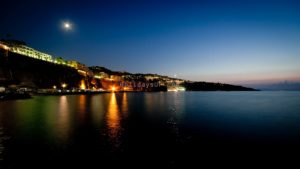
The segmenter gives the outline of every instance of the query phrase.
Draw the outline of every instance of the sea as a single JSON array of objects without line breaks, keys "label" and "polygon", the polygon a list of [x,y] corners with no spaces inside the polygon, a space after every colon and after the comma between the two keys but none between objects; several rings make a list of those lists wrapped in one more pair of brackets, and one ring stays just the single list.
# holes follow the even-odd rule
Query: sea
[{"label": "sea", "polygon": [[206,92],[187,92],[123,92],[96,94],[78,95],[44,96],[35,96],[31,99],[0,101],[0,168],[83,168],[134,167],[145,168],[149,167],[158,168],[163,167],[172,168],[180,166],[195,166],[200,169],[203,165],[235,164],[242,161],[244,165],[262,162],[274,164],[281,161],[295,162],[299,161],[300,147],[300,91],[263,91],[229,92],[218,91]]}]

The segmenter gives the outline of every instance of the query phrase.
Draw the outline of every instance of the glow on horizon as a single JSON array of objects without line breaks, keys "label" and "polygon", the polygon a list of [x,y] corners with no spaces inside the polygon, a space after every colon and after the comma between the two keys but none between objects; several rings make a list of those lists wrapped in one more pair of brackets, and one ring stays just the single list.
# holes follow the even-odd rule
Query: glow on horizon
[{"label": "glow on horizon", "polygon": [[300,79],[298,75],[292,75],[294,74],[289,75],[283,74],[272,74],[274,73],[267,74],[263,73],[261,74],[239,74],[221,75],[209,76],[211,77],[206,76],[202,76],[201,80],[198,78],[191,78],[192,80],[199,81],[216,82],[234,84],[239,84],[243,85],[252,84],[272,84],[285,81],[294,82],[300,83]]},{"label": "glow on horizon", "polygon": [[[190,80],[199,81],[218,82],[222,83],[241,84],[271,84],[280,82],[284,81],[295,82],[300,82],[300,70],[295,69],[279,70],[261,70],[257,69],[259,70],[245,71],[238,71],[234,72],[230,71],[228,72],[224,71],[224,72],[220,71],[197,73],[188,74],[182,75]],[[223,70],[225,69],[220,69]]]},{"label": "glow on horizon", "polygon": [[[3,8],[3,12],[12,14],[3,18],[0,32],[7,32],[15,34],[15,38],[26,41],[32,46],[38,49],[49,51],[56,56],[61,56],[67,60],[76,60],[90,66],[103,66],[116,71],[125,71],[135,73],[155,73],[172,77],[176,74],[178,78],[190,80],[235,83],[287,81],[299,81],[300,77],[300,2],[289,0],[270,1],[266,0],[255,0],[248,2],[230,0],[225,3],[220,1],[175,1],[170,2],[146,1],[117,3],[111,2],[103,3],[99,1],[84,3],[84,9],[81,3],[71,3],[62,1],[60,5],[50,2],[46,9],[42,4],[29,2],[22,4],[5,1],[10,6],[19,6],[18,11],[12,13],[10,8]],[[21,30],[18,22],[10,22],[17,19],[26,21]],[[34,5],[36,10],[27,10]],[[59,28],[53,28],[58,22]],[[35,24],[38,19],[41,24]],[[62,17],[69,18],[61,21]],[[43,13],[43,15],[36,15],[36,13]],[[66,32],[69,36],[64,36]]]}]

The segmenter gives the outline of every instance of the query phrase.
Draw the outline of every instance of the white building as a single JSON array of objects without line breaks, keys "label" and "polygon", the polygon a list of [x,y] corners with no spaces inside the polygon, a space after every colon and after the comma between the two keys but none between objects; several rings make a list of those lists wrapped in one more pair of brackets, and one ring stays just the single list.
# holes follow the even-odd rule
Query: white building
[{"label": "white building", "polygon": [[12,45],[14,46],[10,46],[9,50],[12,52],[16,53],[30,57],[37,59],[44,60],[44,61],[53,62],[52,57],[51,55],[41,52],[27,46],[23,45]]}]

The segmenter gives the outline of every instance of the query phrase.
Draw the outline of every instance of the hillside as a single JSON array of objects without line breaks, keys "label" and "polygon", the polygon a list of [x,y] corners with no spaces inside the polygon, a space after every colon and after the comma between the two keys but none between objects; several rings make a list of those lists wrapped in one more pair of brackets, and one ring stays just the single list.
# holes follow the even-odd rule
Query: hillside
[{"label": "hillside", "polygon": [[83,85],[88,89],[97,89],[102,88],[105,90],[111,90],[112,85],[116,87],[120,90],[124,90],[122,87],[118,86],[120,82],[152,83],[160,84],[156,87],[144,88],[135,86],[130,89],[132,91],[165,91],[170,88],[178,86],[185,88],[188,91],[253,91],[255,89],[227,84],[203,82],[194,82],[185,80],[151,73],[147,74],[113,71],[104,67],[96,66],[87,68],[92,72],[92,76],[84,76],[75,69],[69,66],[57,64],[25,56],[0,49],[0,86],[21,86],[40,89],[51,89],[55,86],[60,89],[63,84],[67,84],[66,88],[71,89],[79,89]]},{"label": "hillside", "polygon": [[62,83],[67,83],[69,88],[75,87],[77,88],[80,81],[85,78],[79,74],[76,70],[66,66],[60,65],[55,64],[41,60],[39,60],[25,56],[14,53],[9,52],[6,57],[4,51],[0,49],[0,84],[5,85],[21,85],[33,88],[51,88],[54,86],[61,86]]},{"label": "hillside", "polygon": [[256,89],[244,87],[243,86],[239,86],[227,84],[218,83],[202,82],[185,82],[184,85],[187,91],[257,91]]}]

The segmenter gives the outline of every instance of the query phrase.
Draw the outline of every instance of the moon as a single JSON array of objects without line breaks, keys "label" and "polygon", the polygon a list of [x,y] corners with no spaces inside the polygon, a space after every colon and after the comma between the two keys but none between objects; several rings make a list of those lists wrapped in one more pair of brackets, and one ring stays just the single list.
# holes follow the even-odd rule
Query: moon
[{"label": "moon", "polygon": [[66,30],[71,30],[72,28],[72,24],[69,22],[63,22],[63,28]]}]

